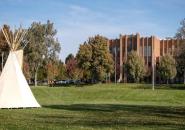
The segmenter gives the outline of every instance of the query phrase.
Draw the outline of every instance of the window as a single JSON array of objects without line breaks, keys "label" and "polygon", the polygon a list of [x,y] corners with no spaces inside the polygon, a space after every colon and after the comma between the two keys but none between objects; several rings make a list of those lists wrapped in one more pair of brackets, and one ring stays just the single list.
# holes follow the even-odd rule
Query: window
[{"label": "window", "polygon": [[152,53],[152,47],[150,46],[144,46],[144,56],[146,56],[151,57]]},{"label": "window", "polygon": [[143,56],[143,49],[141,45],[140,48],[140,55]]},{"label": "window", "polygon": [[144,46],[144,56],[147,56],[147,46]]},{"label": "window", "polygon": [[133,39],[129,38],[128,43],[128,51],[129,53],[132,49],[132,40]]},{"label": "window", "polygon": [[151,49],[152,51],[151,46],[148,46],[148,51],[147,49],[148,55],[149,56],[151,56],[152,52],[151,53]]}]

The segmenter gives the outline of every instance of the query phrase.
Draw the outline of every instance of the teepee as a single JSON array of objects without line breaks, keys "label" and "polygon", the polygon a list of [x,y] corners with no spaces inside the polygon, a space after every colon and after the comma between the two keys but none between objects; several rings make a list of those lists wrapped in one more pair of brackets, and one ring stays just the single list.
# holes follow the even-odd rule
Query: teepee
[{"label": "teepee", "polygon": [[17,108],[36,107],[40,107],[40,106],[33,95],[29,86],[23,74],[22,69],[23,54],[23,50],[18,50],[19,47],[20,49],[20,44],[24,37],[26,33],[26,31],[20,28],[15,32],[11,32],[11,31],[4,28],[2,28],[2,31],[10,48],[9,56],[8,57],[4,67],[1,74],[0,79],[0,108]]}]

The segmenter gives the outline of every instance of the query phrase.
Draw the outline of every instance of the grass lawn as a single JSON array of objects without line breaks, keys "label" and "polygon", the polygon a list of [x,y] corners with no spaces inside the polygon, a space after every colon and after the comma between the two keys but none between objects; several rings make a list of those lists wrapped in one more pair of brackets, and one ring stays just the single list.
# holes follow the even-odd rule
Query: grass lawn
[{"label": "grass lawn", "polygon": [[22,109],[0,109],[0,129],[14,129],[22,130],[29,129],[33,130],[40,129],[46,130],[49,129],[65,130],[69,129],[78,130],[90,130],[97,129],[102,130],[106,129],[111,130],[115,129],[126,130],[176,130],[174,129],[185,130],[185,91],[184,86],[160,86],[153,92],[150,85],[134,84],[97,84],[99,85],[94,85],[79,87],[52,87],[54,88],[46,87],[32,87],[32,90],[35,96],[38,101],[42,106],[42,108]]}]

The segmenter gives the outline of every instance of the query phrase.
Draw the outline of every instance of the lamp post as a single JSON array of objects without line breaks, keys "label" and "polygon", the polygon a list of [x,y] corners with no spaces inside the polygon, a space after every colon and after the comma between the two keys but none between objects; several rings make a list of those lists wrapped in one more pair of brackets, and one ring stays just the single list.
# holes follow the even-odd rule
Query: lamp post
[{"label": "lamp post", "polygon": [[115,46],[114,49],[115,59],[114,57],[115,61],[115,69],[114,67],[115,71],[115,83],[117,83],[117,50],[119,53],[120,49],[120,48]]},{"label": "lamp post", "polygon": [[117,83],[116,79],[117,79],[116,75],[117,75],[116,71],[117,67],[116,69],[117,62],[117,58],[116,60],[117,54],[117,50],[115,45],[114,51],[115,55],[115,83]]},{"label": "lamp post", "polygon": [[153,63],[152,68],[152,72],[153,70],[152,75],[152,90],[156,89],[155,88],[155,74],[154,76],[155,70],[155,63]]},{"label": "lamp post", "polygon": [[152,90],[155,90],[155,61],[154,50],[151,51],[153,51],[152,54]]}]

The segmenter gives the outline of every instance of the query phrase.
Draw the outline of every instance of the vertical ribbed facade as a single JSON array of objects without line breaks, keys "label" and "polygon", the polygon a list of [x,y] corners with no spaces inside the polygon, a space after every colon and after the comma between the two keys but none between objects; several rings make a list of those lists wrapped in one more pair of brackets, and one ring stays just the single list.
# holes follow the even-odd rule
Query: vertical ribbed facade
[{"label": "vertical ribbed facade", "polygon": [[123,69],[124,62],[125,64],[127,60],[128,53],[132,51],[136,51],[144,60],[146,68],[149,74],[153,73],[152,72],[152,65],[155,65],[159,60],[160,56],[163,56],[168,53],[172,55],[174,54],[174,51],[177,47],[179,43],[179,41],[175,39],[163,40],[161,40],[154,36],[148,37],[140,37],[140,34],[138,33],[135,35],[119,35],[121,36],[117,39],[113,39],[108,42],[109,49],[113,56],[115,62],[115,48],[116,50],[116,65],[117,81],[127,82],[127,77],[126,70]]}]

